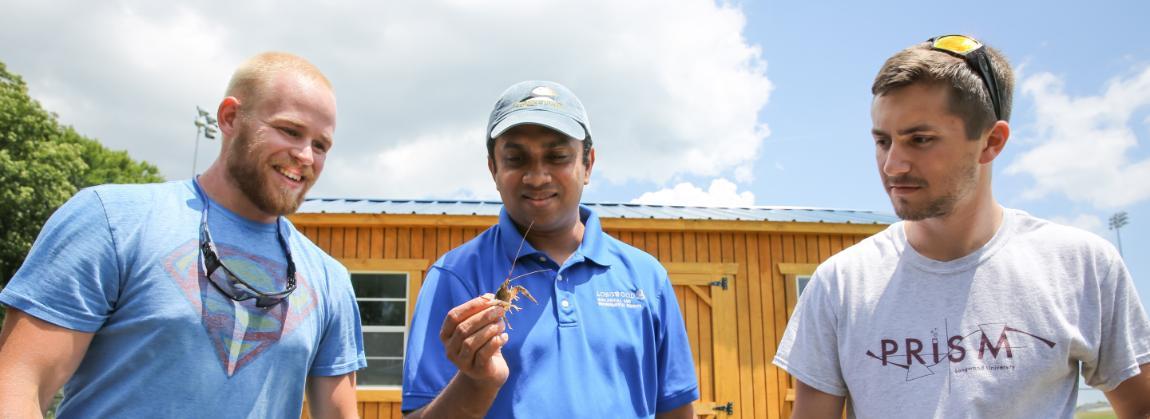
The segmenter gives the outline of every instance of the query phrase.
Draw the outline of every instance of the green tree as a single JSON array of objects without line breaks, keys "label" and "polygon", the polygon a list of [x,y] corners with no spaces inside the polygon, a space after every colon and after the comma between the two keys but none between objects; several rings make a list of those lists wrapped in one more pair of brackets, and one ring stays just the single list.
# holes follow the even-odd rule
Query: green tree
[{"label": "green tree", "polygon": [[106,183],[141,183],[162,181],[157,168],[149,163],[133,161],[126,152],[109,150],[95,140],[82,136],[71,127],[59,124],[56,115],[43,109],[39,102],[29,97],[26,84],[20,76],[9,72],[4,63],[0,61],[0,288],[15,274],[43,225],[52,212],[79,190],[85,187]]}]

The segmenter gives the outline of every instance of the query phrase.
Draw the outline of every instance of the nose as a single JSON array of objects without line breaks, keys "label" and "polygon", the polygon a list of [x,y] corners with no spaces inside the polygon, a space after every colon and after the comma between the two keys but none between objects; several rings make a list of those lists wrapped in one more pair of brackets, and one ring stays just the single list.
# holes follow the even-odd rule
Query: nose
[{"label": "nose", "polygon": [[880,168],[885,175],[890,176],[896,176],[904,174],[910,171],[910,162],[906,157],[904,147],[900,146],[897,142],[894,142],[885,150],[880,149],[878,157]]},{"label": "nose", "polygon": [[535,163],[528,167],[523,176],[523,183],[532,187],[539,187],[547,184],[551,180],[550,175],[546,168],[546,166],[540,163]]},{"label": "nose", "polygon": [[314,164],[315,154],[313,149],[311,145],[306,145],[302,147],[293,148],[291,153],[292,157],[299,161],[301,165],[310,165]]}]

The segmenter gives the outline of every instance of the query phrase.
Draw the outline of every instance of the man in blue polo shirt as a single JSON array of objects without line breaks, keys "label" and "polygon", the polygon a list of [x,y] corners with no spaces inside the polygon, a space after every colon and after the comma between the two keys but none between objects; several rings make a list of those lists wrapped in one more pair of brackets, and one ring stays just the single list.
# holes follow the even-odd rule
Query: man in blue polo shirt
[{"label": "man in blue polo shirt", "polygon": [[[488,165],[504,205],[498,224],[438,260],[429,270],[416,305],[406,352],[402,408],[408,418],[521,417],[631,417],[694,418],[692,402],[698,398],[697,380],[682,318],[667,273],[654,258],[603,233],[595,212],[579,204],[584,185],[588,184],[595,158],[587,115],[580,101],[566,88],[553,82],[527,81],[510,86],[495,105],[487,129]],[[522,310],[507,310],[493,295],[511,277],[507,288],[524,287],[514,304]]]}]

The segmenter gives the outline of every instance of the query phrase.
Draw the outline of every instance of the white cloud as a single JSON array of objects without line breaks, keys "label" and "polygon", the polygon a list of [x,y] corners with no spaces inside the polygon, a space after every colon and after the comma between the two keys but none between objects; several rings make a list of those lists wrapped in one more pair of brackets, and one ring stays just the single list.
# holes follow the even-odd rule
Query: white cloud
[{"label": "white cloud", "polygon": [[1053,222],[1074,227],[1091,232],[1102,237],[1107,237],[1107,230],[1106,226],[1101,218],[1097,216],[1089,214],[1079,214],[1072,217],[1060,216],[1056,216],[1049,219]]},{"label": "white cloud", "polygon": [[[154,3],[136,0],[66,4],[16,0],[5,5],[5,14],[21,18],[6,20],[0,43],[10,69],[24,75],[33,94],[80,132],[153,163],[169,178],[187,177],[191,164],[194,106],[216,107],[231,71],[245,58],[263,50],[284,50],[300,54],[317,64],[336,85],[340,113],[335,146],[315,195],[406,197],[489,196],[494,190],[486,173],[482,132],[490,107],[504,88],[523,79],[551,79],[565,84],[578,94],[589,110],[598,154],[595,176],[616,184],[631,181],[663,183],[686,176],[715,176],[727,172],[746,182],[769,130],[756,119],[772,89],[760,50],[744,38],[745,17],[736,6],[711,0],[561,1],[470,2],[454,0],[364,3],[336,2],[319,7],[288,8],[274,2],[217,3],[196,1]],[[200,170],[213,158],[219,143],[201,143]]]},{"label": "white cloud", "polygon": [[1074,201],[1087,203],[1099,209],[1113,209],[1140,202],[1150,197],[1150,158],[1139,159],[1133,155],[1138,145],[1138,138],[1130,122],[1132,114],[1150,105],[1150,67],[1130,77],[1111,80],[1103,94],[1096,96],[1073,97],[1065,93],[1062,79],[1049,73],[1039,73],[1024,79],[1020,90],[1033,98],[1036,109],[1035,138],[1025,138],[1024,144],[1036,144],[1017,158],[1006,169],[1007,174],[1027,174],[1034,178],[1035,184],[1024,192],[1024,198],[1040,198],[1052,194],[1061,194]]},{"label": "white cloud", "polygon": [[396,146],[360,156],[345,157],[333,166],[330,161],[324,171],[324,179],[341,179],[341,182],[330,182],[323,196],[358,197],[366,184],[381,191],[388,197],[395,198],[430,197],[454,197],[466,199],[479,199],[498,200],[499,196],[486,165],[486,148],[481,142],[470,140],[483,137],[483,127],[469,131],[434,134],[399,142]]},{"label": "white cloud", "polygon": [[712,206],[717,207],[742,207],[754,205],[754,193],[747,191],[737,193],[738,185],[724,178],[713,179],[706,191],[687,182],[680,183],[671,188],[667,188],[654,192],[647,192],[630,202],[634,203],[656,205]]}]

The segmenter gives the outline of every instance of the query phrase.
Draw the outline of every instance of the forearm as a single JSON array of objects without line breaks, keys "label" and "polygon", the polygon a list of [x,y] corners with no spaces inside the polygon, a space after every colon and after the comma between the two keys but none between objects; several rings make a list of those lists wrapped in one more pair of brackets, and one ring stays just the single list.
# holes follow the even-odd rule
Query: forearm
[{"label": "forearm", "polygon": [[795,385],[796,396],[792,414],[792,419],[827,419],[842,418],[844,405],[845,397],[836,396],[831,394],[825,393],[807,385],[801,381],[797,380]]},{"label": "forearm", "polygon": [[8,309],[0,335],[0,419],[29,418],[41,418],[52,402],[57,391],[74,372],[87,347],[91,334],[73,332],[42,321],[14,309]]},{"label": "forearm", "polygon": [[355,372],[338,376],[317,376],[309,377],[307,385],[307,396],[309,403],[309,412],[311,417],[317,419],[358,419],[355,377]]},{"label": "forearm", "polygon": [[1131,418],[1150,418],[1150,370],[1150,363],[1139,366],[1141,370],[1139,375],[1126,380],[1113,390],[1107,393],[1106,396],[1111,404],[1117,417],[1122,419]]},{"label": "forearm", "polygon": [[465,418],[484,418],[494,401],[502,384],[485,384],[474,381],[463,374],[457,373],[440,394],[423,408],[404,416],[408,419]]},{"label": "forearm", "polygon": [[51,402],[51,398],[44,400],[38,396],[37,391],[19,391],[26,388],[22,384],[12,383],[6,383],[0,386],[0,419],[24,419],[33,418],[38,419],[43,418],[43,413]]}]

